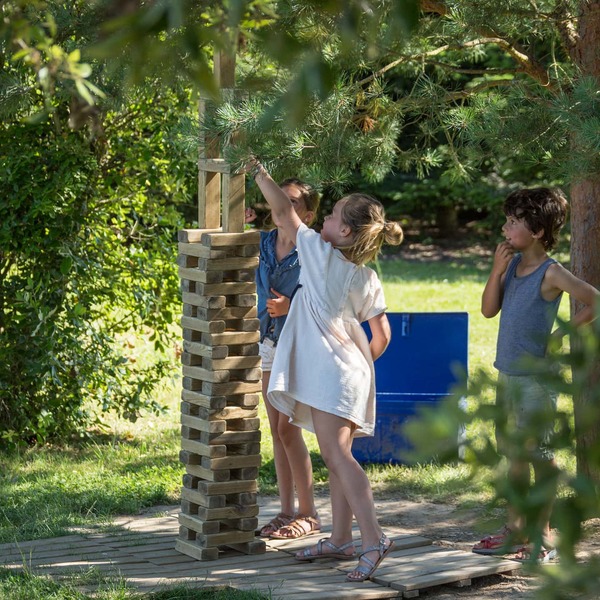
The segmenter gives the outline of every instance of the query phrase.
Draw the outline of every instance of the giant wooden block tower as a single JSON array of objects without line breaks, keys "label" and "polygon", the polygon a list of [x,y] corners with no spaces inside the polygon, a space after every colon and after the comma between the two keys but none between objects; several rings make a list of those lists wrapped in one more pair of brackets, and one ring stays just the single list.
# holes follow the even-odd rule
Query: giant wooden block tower
[{"label": "giant wooden block tower", "polygon": [[[248,554],[266,552],[265,542],[254,537],[258,522],[257,480],[260,463],[260,434],[257,409],[261,387],[260,358],[258,354],[259,328],[256,305],[255,270],[258,264],[259,232],[244,232],[245,177],[233,172],[220,156],[217,144],[202,140],[199,161],[199,229],[180,231],[178,261],[183,303],[182,325],[183,329],[181,427],[181,459],[186,468],[181,495],[180,531],[176,544],[177,550],[199,560],[215,560],[226,546]],[[215,52],[215,76],[221,89],[234,87],[235,56]],[[207,105],[200,102],[201,117]]]}]

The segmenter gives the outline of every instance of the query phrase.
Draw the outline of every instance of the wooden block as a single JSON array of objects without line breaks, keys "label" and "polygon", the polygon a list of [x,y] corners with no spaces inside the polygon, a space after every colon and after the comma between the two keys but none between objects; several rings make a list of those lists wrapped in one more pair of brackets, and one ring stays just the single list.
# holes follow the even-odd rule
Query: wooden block
[{"label": "wooden block", "polygon": [[198,407],[195,405],[185,401],[180,402],[180,406],[181,414],[183,415],[198,416]]},{"label": "wooden block", "polygon": [[[200,367],[183,365],[182,370],[184,377],[185,377],[204,382],[218,383],[227,382],[230,380],[230,371],[226,370],[216,371],[204,369]],[[203,392],[209,395],[227,395],[225,394],[214,394],[210,392],[205,392],[202,386]],[[199,389],[201,388],[195,387],[191,389]]]},{"label": "wooden block", "polygon": [[180,514],[178,518],[180,524],[187,529],[191,530],[194,534],[198,533],[207,534],[213,534],[218,533],[221,529],[219,521],[203,521],[199,519],[194,515],[184,514]]},{"label": "wooden block", "polygon": [[226,396],[210,396],[185,389],[182,392],[182,399],[185,401],[208,410],[217,411],[224,409],[227,404]]},{"label": "wooden block", "polygon": [[241,292],[227,298],[226,303],[231,306],[254,306],[257,301],[255,291],[251,293],[245,292]]},{"label": "wooden block", "polygon": [[254,282],[256,277],[255,269],[250,270],[244,269],[237,270],[223,271],[223,282]]},{"label": "wooden block", "polygon": [[[195,280],[195,292],[198,294],[207,296],[230,295],[252,295],[256,293],[256,286],[254,282],[233,282],[211,283],[205,283]],[[234,304],[240,306],[241,304]]]},{"label": "wooden block", "polygon": [[[225,482],[231,480],[231,474],[229,470],[221,470],[215,471],[206,468],[198,464],[186,464],[186,471],[189,473],[197,476],[201,479],[211,482]],[[199,455],[194,455],[199,462],[200,459]],[[240,476],[236,479],[242,479]]]},{"label": "wooden block", "polygon": [[231,165],[222,158],[200,158],[198,161],[198,168],[202,171],[210,172],[214,173],[229,174],[231,171]]},{"label": "wooden block", "polygon": [[240,246],[235,248],[235,254],[238,256],[242,256],[246,257],[253,256],[258,256],[260,251],[260,247],[257,243],[257,245],[248,245]]},{"label": "wooden block", "polygon": [[260,443],[256,442],[246,442],[248,443],[236,444],[227,444],[227,455],[233,457],[233,456],[260,455]]},{"label": "wooden block", "polygon": [[193,416],[182,414],[181,417],[181,424],[196,430],[212,434],[216,434],[224,432],[227,426],[227,422],[224,420],[208,420]]},{"label": "wooden block", "polygon": [[[248,555],[262,554],[266,553],[266,543],[261,540],[254,540],[254,541],[241,544],[228,544],[229,547],[233,549]],[[310,595],[314,595],[314,593]]]},{"label": "wooden block", "polygon": [[231,469],[229,472],[231,480],[242,480],[244,481],[249,480],[253,480],[258,478],[258,467],[246,467],[239,469]]},{"label": "wooden block", "polygon": [[261,438],[261,434],[260,430],[256,429],[251,431],[229,431],[219,434],[211,434],[204,432],[200,432],[199,441],[206,444],[222,444],[226,445],[233,444],[238,444],[252,442],[260,442]]},{"label": "wooden block", "polygon": [[195,293],[195,285],[193,290],[182,290],[182,302],[203,308],[212,309],[224,308],[226,305],[226,295],[216,295],[208,296]]},{"label": "wooden block", "polygon": [[255,356],[259,355],[259,347],[257,342],[252,344],[244,344],[232,346],[230,347],[231,355]]},{"label": "wooden block", "polygon": [[207,508],[199,507],[198,514],[199,518],[207,521],[214,520],[248,517],[258,516],[259,510],[258,505],[246,506],[233,505],[220,508]]},{"label": "wooden block", "polygon": [[[208,259],[215,259],[226,258],[230,253],[228,249],[211,249],[199,243],[185,243],[179,242],[178,247],[179,255],[191,256],[192,257]],[[239,255],[236,251],[236,255],[239,256]]]},{"label": "wooden block", "polygon": [[241,344],[245,344],[258,343],[260,336],[260,331],[245,332],[226,331],[222,333],[203,333],[202,338],[202,343],[213,346],[220,345],[228,345],[226,346]]},{"label": "wooden block", "polygon": [[197,560],[205,561],[206,560],[216,560],[219,556],[219,552],[218,548],[201,548],[191,542],[180,539],[176,540],[175,549],[181,553],[191,557]]},{"label": "wooden block", "polygon": [[232,232],[244,232],[245,203],[245,173],[238,173],[222,176],[223,201],[222,204],[222,225],[223,231]]},{"label": "wooden block", "polygon": [[256,407],[251,407],[225,406],[222,410],[216,411],[200,407],[198,415],[201,418],[217,420],[224,420],[246,418],[252,418],[258,416],[258,411]]},{"label": "wooden block", "polygon": [[197,257],[179,254],[176,259],[176,264],[181,267],[186,268],[198,268],[198,263],[199,259]]},{"label": "wooden block", "polygon": [[[221,285],[223,281],[223,272],[219,271],[210,271],[210,272],[198,269],[179,267],[178,271],[180,279],[192,281],[198,284],[205,285]],[[198,286],[196,286],[196,291],[198,292]]]},{"label": "wooden block", "polygon": [[261,362],[261,357],[257,355],[255,356],[230,356],[222,359],[206,358],[202,359],[202,367],[209,370],[232,370],[260,368]]},{"label": "wooden block", "polygon": [[260,322],[258,318],[249,318],[247,319],[233,319],[227,320],[227,329],[232,329],[239,332],[246,332],[257,331],[260,326]]},{"label": "wooden block", "polygon": [[[196,265],[199,269],[209,271],[226,271],[244,269],[257,269],[259,262],[259,256],[243,257],[236,256],[238,257],[229,257],[217,259],[211,258],[200,258],[196,261]],[[180,265],[184,267],[189,265]]]},{"label": "wooden block", "polygon": [[[198,170],[198,225],[202,228],[218,228],[220,224],[221,174],[219,174]],[[197,241],[195,240],[180,240],[183,241]]]},{"label": "wooden block", "polygon": [[254,531],[242,531],[236,529],[216,534],[208,535],[197,535],[196,544],[203,545],[203,543],[206,547],[210,547],[222,545],[228,545],[232,543],[238,543],[251,542],[255,539],[255,535]]},{"label": "wooden block", "polygon": [[229,505],[234,504],[238,504],[244,506],[248,506],[257,504],[257,493],[244,492],[243,493],[229,494],[225,497],[226,504]]},{"label": "wooden block", "polygon": [[[181,439],[181,446],[182,450],[197,454],[203,458],[221,458],[227,456],[227,447],[224,445],[211,445],[203,444],[195,440]],[[203,464],[201,459],[200,465]]]},{"label": "wooden block", "polygon": [[234,380],[248,382],[259,382],[262,377],[262,368],[248,368],[250,369],[230,370],[230,380]]},{"label": "wooden block", "polygon": [[260,418],[242,418],[240,419],[231,419],[226,422],[226,426],[227,430],[231,430],[237,432],[248,432],[258,430],[260,426]]},{"label": "wooden block", "polygon": [[229,527],[233,529],[237,529],[243,531],[250,531],[255,532],[258,527],[258,518],[254,517],[255,518],[233,519],[222,519],[220,523]]},{"label": "wooden block", "polygon": [[187,317],[183,316],[181,320],[181,325],[183,329],[188,329],[204,333],[221,333],[225,331],[226,327],[225,321],[205,321],[200,319]]},{"label": "wooden block", "polygon": [[205,231],[204,235],[200,235],[202,244],[210,248],[226,246],[239,246],[251,244],[260,244],[260,232],[256,230],[244,231],[246,232],[235,233],[209,232]]},{"label": "wooden block", "polygon": [[[247,319],[255,319],[257,316],[257,308],[255,304],[251,306],[243,307],[235,307],[237,306],[215,309],[211,309],[194,306],[196,317],[208,321],[216,320]],[[183,304],[184,309],[187,307],[192,307],[192,305]]]},{"label": "wooden block", "polygon": [[260,467],[261,459],[260,453],[255,455],[238,455],[213,458],[206,456],[201,456],[200,460],[200,464],[206,468],[215,470],[226,469],[238,469],[246,467]]},{"label": "wooden block", "polygon": [[209,235],[217,233],[222,233],[222,230],[219,226],[214,228],[206,229],[183,229],[178,231],[178,242],[185,243],[200,243],[203,235]]},{"label": "wooden block", "polygon": [[221,359],[227,357],[229,353],[229,348],[225,345],[209,345],[198,342],[194,342],[187,340],[183,340],[183,348],[184,352],[194,355],[216,359]]},{"label": "wooden block", "polygon": [[187,304],[183,304],[182,309],[182,315],[186,317],[190,317],[195,318],[197,317],[197,307]]},{"label": "wooden block", "polygon": [[202,382],[201,392],[208,395],[230,395],[256,392],[260,392],[261,388],[260,377],[256,381],[252,382],[235,381],[231,382],[225,382],[219,383],[206,381]]},{"label": "wooden block", "polygon": [[250,481],[238,481],[216,482],[210,482],[199,480],[197,484],[197,488],[200,493],[207,495],[236,493],[243,492],[257,492],[258,487],[256,480]]},{"label": "wooden block", "polygon": [[218,509],[226,507],[226,497],[223,495],[213,495],[209,496],[202,494],[196,490],[191,490],[182,486],[181,491],[181,498],[190,502],[192,502],[202,508]]},{"label": "wooden block", "polygon": [[192,530],[182,526],[180,526],[179,529],[179,539],[187,541],[192,541],[196,539],[196,532]]}]

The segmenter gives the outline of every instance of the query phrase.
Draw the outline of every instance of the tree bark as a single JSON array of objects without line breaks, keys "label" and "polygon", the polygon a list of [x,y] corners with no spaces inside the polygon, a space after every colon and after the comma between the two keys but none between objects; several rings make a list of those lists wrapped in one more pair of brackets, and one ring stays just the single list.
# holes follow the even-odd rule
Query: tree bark
[{"label": "tree bark", "polygon": [[[574,182],[571,188],[571,266],[574,275],[600,289],[600,200],[600,176],[593,179]],[[574,396],[574,407],[577,449],[577,473],[587,476],[600,486],[600,464],[595,464],[591,457],[597,455],[600,442],[600,419],[595,419],[590,423],[589,412],[592,401],[591,389],[600,383],[600,361],[596,361],[590,372],[585,376],[590,378],[582,388],[582,392]],[[576,40],[570,49],[572,59],[580,69],[583,76],[594,77],[600,88],[600,0],[581,0]],[[575,301],[571,301],[571,311],[574,315],[580,308]]]},{"label": "tree bark", "polygon": [[[571,189],[571,268],[574,275],[596,287],[600,288],[600,263],[597,259],[600,254],[600,179],[574,183]],[[595,406],[593,389],[600,384],[600,361],[596,360],[590,371],[584,374],[574,373],[574,378],[585,377],[586,381],[580,387],[581,392],[574,395],[574,411],[577,448],[576,453],[578,474],[586,476],[600,486],[600,464],[590,459],[598,454],[600,443],[600,419],[590,417],[599,411]],[[571,313],[574,314],[581,308],[572,298],[571,303]]]}]

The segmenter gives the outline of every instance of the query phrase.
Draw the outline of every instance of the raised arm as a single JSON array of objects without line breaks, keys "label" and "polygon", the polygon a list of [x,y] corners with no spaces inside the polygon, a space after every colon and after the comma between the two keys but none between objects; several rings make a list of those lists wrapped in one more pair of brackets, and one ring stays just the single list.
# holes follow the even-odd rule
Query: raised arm
[{"label": "raised arm", "polygon": [[296,213],[289,198],[258,161],[254,160],[249,164],[248,169],[252,174],[258,186],[271,209],[271,213],[274,224],[279,228],[295,243],[297,230],[302,222]]}]

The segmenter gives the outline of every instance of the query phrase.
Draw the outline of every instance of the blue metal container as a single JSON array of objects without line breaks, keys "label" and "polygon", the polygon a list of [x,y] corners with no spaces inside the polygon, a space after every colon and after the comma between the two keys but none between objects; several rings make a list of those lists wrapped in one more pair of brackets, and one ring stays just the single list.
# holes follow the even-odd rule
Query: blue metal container
[{"label": "blue metal container", "polygon": [[[410,447],[401,430],[404,421],[417,413],[420,406],[433,406],[450,395],[450,389],[457,381],[456,373],[460,370],[466,373],[468,368],[468,313],[464,312],[442,313],[387,313],[392,332],[391,342],[385,352],[375,363],[376,385],[376,421],[374,437],[363,437],[355,439],[352,450],[354,457],[361,462],[369,462],[399,464],[403,462],[401,453]],[[368,324],[364,328],[369,333]]]}]

